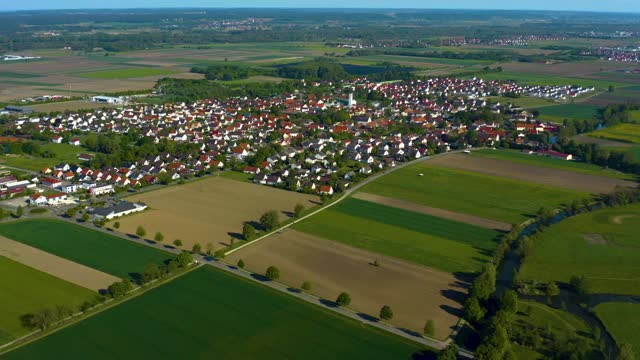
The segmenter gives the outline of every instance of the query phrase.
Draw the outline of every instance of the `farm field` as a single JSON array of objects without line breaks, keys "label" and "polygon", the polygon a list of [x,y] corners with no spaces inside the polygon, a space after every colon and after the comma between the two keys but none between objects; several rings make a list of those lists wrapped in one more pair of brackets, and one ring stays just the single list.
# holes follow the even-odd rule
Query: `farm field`
[{"label": "farm field", "polygon": [[42,104],[28,105],[36,112],[44,112],[67,111],[89,110],[107,108],[117,108],[119,105],[101,103],[92,102],[83,100],[73,100],[74,101],[51,102],[53,103]]},{"label": "farm field", "polygon": [[571,171],[584,174],[609,177],[614,179],[633,180],[633,176],[610,169],[605,169],[597,165],[575,161],[569,161],[542,156],[525,154],[516,150],[496,150],[478,149],[471,152],[472,156],[480,157],[498,160],[502,160],[522,164]]},{"label": "farm field", "polygon": [[[424,205],[509,223],[519,223],[531,217],[540,207],[555,208],[564,203],[569,203],[575,199],[581,199],[589,194],[493,176],[432,165],[435,159],[412,165],[384,176],[363,187],[361,191],[383,196],[396,198]],[[445,162],[452,157],[447,155]]]},{"label": "farm field", "polygon": [[640,124],[628,124],[620,124],[607,128],[595,131],[588,134],[590,136],[603,139],[623,142],[635,144],[640,144]]},{"label": "farm field", "polygon": [[78,154],[83,153],[89,154],[91,152],[82,147],[68,144],[44,143],[40,145],[43,151],[48,151],[56,156],[49,158],[35,157],[30,155],[20,154],[6,154],[0,156],[0,164],[38,172],[46,167],[51,167],[62,162],[74,164],[80,162],[77,158]]},{"label": "farm field", "polygon": [[505,72],[499,72],[485,73],[478,76],[485,80],[512,80],[521,84],[534,85],[575,85],[585,87],[593,86],[597,89],[602,90],[606,90],[609,85],[613,85],[617,88],[621,88],[629,84],[617,81],[609,81],[598,79],[592,79],[577,77],[567,77],[566,74],[563,76],[550,76],[546,74],[538,74],[530,72],[503,71]]},{"label": "farm field", "polygon": [[35,269],[80,286],[97,291],[104,289],[120,279],[116,277],[76,263],[48,253],[33,247],[0,236],[0,256],[3,256]]},{"label": "farm field", "polygon": [[78,305],[98,295],[98,293],[47,274],[0,255],[0,278],[2,278],[2,291],[0,291],[0,304],[2,304],[2,312],[0,312],[0,345],[31,332],[21,324],[21,316],[49,307],[57,305]]},{"label": "farm field", "polygon": [[[292,229],[288,229],[227,256],[224,261],[234,265],[242,258],[246,269],[263,275],[268,266],[277,266],[281,272],[280,281],[294,288],[299,288],[304,281],[309,281],[312,285],[311,293],[322,298],[333,300],[344,290],[352,296],[351,308],[376,317],[382,305],[389,305],[394,311],[394,317],[390,322],[397,326],[421,333],[426,319],[432,319],[437,324],[435,337],[444,339],[451,333],[457,322],[467,291],[465,283],[448,273],[416,265],[393,258],[331,241]],[[377,260],[380,266],[372,266],[373,260]]]},{"label": "farm field", "polygon": [[161,232],[165,237],[165,242],[169,244],[175,239],[182,239],[185,249],[190,249],[196,243],[200,243],[203,248],[210,242],[215,249],[228,245],[231,238],[240,239],[244,222],[257,222],[262,214],[271,209],[278,211],[283,222],[293,210],[297,202],[308,208],[318,205],[318,197],[217,177],[211,177],[184,185],[170,187],[128,197],[128,201],[142,201],[149,206],[150,210],[117,220],[122,224],[119,231],[134,234],[138,226],[143,226],[147,231],[148,237],[152,239],[156,232]]},{"label": "farm field", "polygon": [[640,349],[640,304],[622,303],[604,303],[595,307],[595,312],[605,326],[608,332],[611,333],[617,344],[624,342],[631,344],[634,350]]},{"label": "farm field", "polygon": [[340,242],[366,250],[457,274],[467,274],[479,271],[484,262],[489,260],[493,249],[497,246],[498,232],[484,228],[361,200],[350,198],[328,209],[294,225],[294,229],[327,239]]},{"label": "farm field", "polygon": [[0,225],[0,235],[69,260],[121,278],[132,277],[134,273],[141,271],[147,264],[154,262],[159,264],[168,259],[174,257],[170,254],[97,231],[80,226],[60,221],[44,219],[35,219],[8,223]]},{"label": "farm field", "polygon": [[550,100],[542,98],[526,96],[522,96],[517,98],[504,97],[495,96],[487,98],[493,103],[507,104],[510,103],[517,107],[521,107],[526,109],[542,107],[552,106],[557,104],[557,102]]},{"label": "farm field", "polygon": [[272,290],[208,267],[202,267],[186,275],[117,306],[5,355],[5,359],[45,358],[49,354],[64,353],[66,359],[161,358],[210,358],[214,353],[216,358],[261,359],[303,358],[308,359],[354,359],[358,358],[377,359],[413,359],[428,358],[428,352],[417,345],[331,313]]},{"label": "farm field", "polygon": [[543,107],[539,108],[540,114],[539,118],[542,120],[560,123],[562,123],[564,119],[591,119],[597,117],[599,108],[598,106],[578,103],[571,103],[569,104],[563,104]]},{"label": "farm field", "polygon": [[532,165],[482,157],[474,157],[467,154],[454,154],[454,155],[430,160],[430,164],[466,171],[471,171],[492,176],[497,176],[507,179],[519,180],[523,182],[536,183],[545,186],[568,190],[577,192],[598,194],[613,191],[616,186],[631,187],[638,186],[635,182],[595,175],[587,174],[547,167],[539,167]]},{"label": "farm field", "polygon": [[[578,337],[591,343],[593,341],[591,337],[591,330],[587,324],[579,318],[567,312],[539,303],[530,301],[520,300],[518,306],[519,310],[515,318],[513,327],[519,328],[519,332],[526,332],[529,327],[534,327],[540,331],[544,331],[548,329],[557,339],[566,339],[574,337]],[[531,349],[521,346],[516,346],[514,349],[518,359],[531,359],[531,360],[549,357],[552,350],[545,346],[539,346],[535,351]]]},{"label": "farm field", "polygon": [[637,237],[637,231],[640,227],[640,204],[634,204],[622,207],[598,210],[567,219],[550,227],[543,232],[535,244],[533,253],[524,263],[520,272],[521,278],[545,282],[556,281],[567,283],[572,275],[582,275],[587,278],[591,292],[636,295],[640,295],[640,279],[638,271],[638,262],[640,258],[640,244]]},{"label": "farm field", "polygon": [[77,76],[95,79],[123,79],[143,77],[152,76],[167,75],[176,73],[177,71],[172,70],[149,68],[129,68],[125,69],[120,69],[110,70],[91,72],[87,72],[77,73]]}]

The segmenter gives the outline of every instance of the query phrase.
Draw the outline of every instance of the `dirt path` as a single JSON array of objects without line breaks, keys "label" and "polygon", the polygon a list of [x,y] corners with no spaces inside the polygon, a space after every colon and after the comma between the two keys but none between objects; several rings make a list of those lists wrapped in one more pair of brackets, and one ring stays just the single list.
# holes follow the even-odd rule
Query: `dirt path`
[{"label": "dirt path", "polygon": [[471,171],[493,176],[503,177],[526,182],[535,183],[563,188],[571,190],[598,194],[611,192],[616,186],[629,187],[636,187],[637,183],[630,181],[580,173],[558,169],[548,168],[516,163],[500,160],[457,154],[451,156],[434,159],[428,163],[432,165],[441,166],[457,169]]},{"label": "dirt path", "polygon": [[86,288],[96,290],[106,289],[109,285],[121,279],[116,277],[68,260],[48,253],[35,248],[4,237],[0,237],[0,255],[11,259],[38,270]]},{"label": "dirt path", "polygon": [[427,206],[414,203],[398,199],[386,197],[368,193],[359,192],[353,195],[353,198],[368,201],[402,209],[421,213],[473,225],[485,228],[506,231],[511,231],[511,225],[507,223],[483,218],[479,217]]},{"label": "dirt path", "polygon": [[[444,339],[450,334],[457,323],[466,294],[466,285],[450,274],[387,257],[320,238],[291,229],[283,232],[228,256],[225,260],[234,265],[240,258],[244,261],[248,270],[262,275],[269,266],[277,266],[281,272],[280,281],[295,288],[300,288],[303,281],[310,281],[312,285],[312,293],[325,299],[335,299],[341,291],[347,291],[353,299],[351,309],[376,316],[383,305],[389,305],[394,311],[394,317],[391,324],[420,333],[426,320],[431,319],[436,323],[436,338]],[[371,265],[377,259],[380,266]]]}]

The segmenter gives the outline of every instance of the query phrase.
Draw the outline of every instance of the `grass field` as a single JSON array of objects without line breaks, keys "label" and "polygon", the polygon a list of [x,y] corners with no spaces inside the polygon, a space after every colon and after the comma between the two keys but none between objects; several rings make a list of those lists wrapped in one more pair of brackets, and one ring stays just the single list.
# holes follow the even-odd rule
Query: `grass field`
[{"label": "grass field", "polygon": [[624,342],[631,344],[637,356],[640,345],[640,304],[620,303],[604,303],[596,306],[595,310],[596,314],[604,324],[607,330],[613,337],[617,344]]},{"label": "grass field", "polygon": [[517,107],[521,107],[526,109],[550,106],[557,104],[557,103],[551,100],[536,97],[524,96],[518,98],[514,98],[504,97],[494,96],[496,97],[490,97],[489,100],[494,103],[506,104],[510,103]]},{"label": "grass field", "polygon": [[0,234],[13,240],[29,245],[58,256],[107,273],[124,278],[132,273],[141,272],[146,265],[152,262],[159,263],[174,257],[167,253],[100,232],[64,222],[44,219],[35,219],[9,223],[0,225]]},{"label": "grass field", "polygon": [[528,155],[516,150],[492,150],[481,149],[472,151],[471,155],[481,157],[509,161],[524,164],[563,170],[567,170],[586,174],[604,176],[619,179],[633,180],[633,176],[610,169],[605,169],[596,165],[582,162],[572,161],[568,161],[547,157],[532,155]]},{"label": "grass field", "polygon": [[81,287],[21,264],[0,255],[0,275],[2,286],[0,293],[0,303],[2,307],[0,314],[0,345],[8,342],[31,331],[22,326],[20,316],[49,307],[60,305],[77,305],[98,295],[96,292]]},{"label": "grass field", "polygon": [[203,267],[118,306],[17,350],[5,355],[5,359],[45,358],[53,354],[64,354],[66,359],[163,358],[182,358],[201,359],[213,357],[223,359],[342,359],[426,359],[428,355],[417,345],[299,301],[291,297],[207,267]]},{"label": "grass field", "polygon": [[574,199],[584,197],[582,193],[486,175],[467,171],[450,169],[431,165],[424,163],[419,163],[386,175],[363,187],[362,191],[389,197],[393,197],[417,203],[510,223],[519,223],[533,215],[540,207],[555,208],[564,203],[569,203]]},{"label": "grass field", "polygon": [[588,135],[594,137],[623,142],[636,144],[640,144],[640,124],[630,124],[626,123],[624,124],[620,124],[589,133]]},{"label": "grass field", "polygon": [[38,172],[39,171],[46,167],[51,167],[62,162],[74,164],[80,163],[76,156],[81,153],[92,153],[83,147],[67,144],[45,143],[40,145],[43,151],[48,151],[56,155],[51,158],[33,157],[35,156],[20,154],[21,155],[8,154],[0,156],[0,164]]},{"label": "grass field", "polygon": [[562,104],[558,105],[548,106],[539,108],[540,114],[539,118],[543,120],[557,122],[563,122],[564,119],[591,119],[597,117],[599,108],[598,106],[583,104]]},{"label": "grass field", "polygon": [[118,69],[101,71],[77,73],[76,75],[82,77],[96,79],[125,79],[142,77],[163,75],[167,75],[172,74],[178,72],[173,70],[154,68],[145,67],[139,68]]},{"label": "grass field", "polygon": [[[546,305],[535,302],[520,300],[518,306],[519,311],[514,320],[514,327],[523,328],[519,331],[527,331],[528,328],[534,327],[540,331],[550,330],[556,339],[566,339],[574,337],[580,337],[591,342],[590,335],[591,331],[587,324],[577,317],[565,311],[559,310]],[[514,347],[518,359],[533,359],[550,358],[550,350],[543,344],[534,350],[526,347]]]},{"label": "grass field", "polygon": [[640,295],[640,275],[638,271],[638,263],[640,259],[640,245],[637,238],[637,232],[640,227],[640,203],[623,207],[598,210],[565,220],[545,230],[535,244],[533,253],[524,263],[520,272],[522,279],[534,279],[540,281],[558,281],[567,283],[572,275],[583,275],[588,278],[592,293],[607,293]]},{"label": "grass field", "polygon": [[486,73],[478,75],[485,80],[512,80],[521,84],[534,85],[574,85],[586,87],[593,86],[599,89],[603,90],[607,89],[610,84],[615,86],[616,88],[625,86],[630,84],[616,82],[581,78],[575,77],[552,76],[547,74],[539,74],[527,72],[506,71],[502,72],[498,72]]},{"label": "grass field", "polygon": [[295,225],[294,228],[298,230],[367,250],[453,273],[468,273],[478,271],[484,262],[488,260],[497,243],[498,232],[466,224],[356,199],[350,198],[331,208]]}]

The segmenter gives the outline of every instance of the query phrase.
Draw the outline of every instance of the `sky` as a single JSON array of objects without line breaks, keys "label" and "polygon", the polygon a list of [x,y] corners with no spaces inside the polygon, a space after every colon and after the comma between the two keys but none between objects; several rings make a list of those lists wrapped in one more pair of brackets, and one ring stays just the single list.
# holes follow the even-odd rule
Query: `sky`
[{"label": "sky", "polygon": [[497,9],[562,10],[627,12],[640,12],[640,1],[636,0],[486,0],[450,0],[446,1],[438,0],[315,0],[204,0],[111,0],[105,1],[67,0],[0,0],[0,11],[50,9],[124,8],[193,7],[255,7],[262,8],[267,7],[320,8],[435,8],[458,9]]}]

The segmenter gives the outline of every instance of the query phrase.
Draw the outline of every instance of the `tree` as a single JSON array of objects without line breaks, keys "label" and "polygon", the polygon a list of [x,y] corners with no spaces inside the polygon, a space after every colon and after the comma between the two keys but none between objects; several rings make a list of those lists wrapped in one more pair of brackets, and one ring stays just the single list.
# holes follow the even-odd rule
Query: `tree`
[{"label": "tree", "polygon": [[558,296],[560,292],[558,287],[556,283],[553,281],[551,281],[547,286],[545,291],[546,295],[547,296],[552,298]]},{"label": "tree", "polygon": [[486,264],[483,271],[474,281],[472,285],[471,294],[476,297],[480,300],[487,300],[495,290],[496,272],[495,266],[492,264]]},{"label": "tree", "polygon": [[278,268],[274,266],[269,266],[266,271],[265,276],[270,280],[276,280],[280,278],[280,272]]},{"label": "tree", "polygon": [[173,241],[173,245],[177,247],[181,247],[183,244],[182,240],[178,239],[176,239]]},{"label": "tree", "polygon": [[379,315],[380,319],[384,320],[388,320],[387,321],[392,319],[394,315],[393,310],[388,305],[384,305],[381,309]]},{"label": "tree", "polygon": [[166,268],[166,272],[169,274],[174,273],[178,268],[178,264],[176,260],[172,260],[167,264]]},{"label": "tree", "polygon": [[244,224],[243,229],[243,236],[245,240],[249,241],[254,239],[256,235],[256,233],[255,229],[252,225],[247,223],[248,224]]},{"label": "tree", "polygon": [[17,210],[16,208],[16,212],[15,214],[17,218],[19,218],[23,216],[24,212],[24,210],[22,206],[18,206]]},{"label": "tree", "polygon": [[120,227],[120,223],[121,222],[118,221],[114,222],[113,226],[115,229],[119,229]]},{"label": "tree", "polygon": [[279,222],[279,218],[278,213],[274,210],[269,210],[260,217],[260,223],[265,229],[270,230],[278,226]]},{"label": "tree", "polygon": [[632,360],[636,359],[632,346],[628,343],[624,342],[619,345],[616,359],[619,360]]},{"label": "tree", "polygon": [[210,242],[209,241],[206,245],[206,254],[208,255],[212,255],[213,253],[213,244]]},{"label": "tree", "polygon": [[127,279],[123,279],[122,281],[116,282],[109,286],[108,289],[108,293],[114,298],[118,298],[123,296],[127,294],[126,293],[132,289],[132,285],[130,281]]},{"label": "tree", "polygon": [[471,297],[466,301],[464,310],[466,315],[464,315],[465,319],[473,323],[477,322],[484,318],[485,314],[485,310],[480,304],[476,297]]},{"label": "tree", "polygon": [[144,269],[142,275],[142,280],[145,284],[151,281],[160,277],[161,273],[160,269],[157,264],[153,263],[149,263]]},{"label": "tree", "polygon": [[202,249],[200,244],[199,243],[195,243],[192,248],[192,252],[195,254],[200,254]]},{"label": "tree", "polygon": [[425,335],[430,336],[434,336],[435,332],[435,324],[433,320],[427,320],[426,322],[423,330]]},{"label": "tree", "polygon": [[614,92],[615,90],[614,86],[613,85],[609,85],[608,88],[608,92]]},{"label": "tree", "polygon": [[223,259],[226,255],[226,251],[223,249],[219,249],[214,253],[214,257],[218,259]]},{"label": "tree", "polygon": [[90,219],[90,215],[89,214],[85,212],[82,216],[82,218],[81,218],[83,222],[86,222]]},{"label": "tree", "polygon": [[340,293],[338,297],[337,296],[336,304],[340,306],[346,306],[350,305],[351,301],[351,298],[349,294],[345,292],[341,292],[343,293]]},{"label": "tree", "polygon": [[136,235],[140,238],[144,238],[142,237],[146,236],[146,231],[144,227],[142,226],[138,226],[138,228],[136,230]]},{"label": "tree", "polygon": [[580,295],[584,295],[588,293],[589,291],[589,287],[587,281],[587,279],[583,276],[572,276],[570,279],[569,283],[571,287],[576,293]]},{"label": "tree", "polygon": [[193,259],[192,255],[188,252],[184,251],[185,252],[180,253],[176,258],[177,265],[180,267],[185,267],[192,263]]},{"label": "tree", "polygon": [[312,289],[312,285],[311,282],[307,281],[304,281],[301,286],[301,289],[308,292],[309,291]]},{"label": "tree", "polygon": [[514,314],[518,311],[518,298],[517,293],[513,290],[506,290],[503,294],[500,300],[500,304],[501,310],[508,312],[506,313]]},{"label": "tree", "polygon": [[163,242],[164,238],[164,235],[160,232],[156,232],[155,237],[154,235],[154,240],[157,242]]},{"label": "tree", "polygon": [[296,204],[296,206],[294,208],[294,214],[296,218],[300,218],[301,215],[305,208],[302,204]]},{"label": "tree", "polygon": [[458,348],[458,346],[453,342],[452,341],[449,345],[438,354],[437,360],[457,360]]},{"label": "tree", "polygon": [[245,264],[243,260],[241,259],[239,259],[239,261],[237,263],[238,268],[243,269],[245,266]]},{"label": "tree", "polygon": [[76,208],[70,208],[65,211],[65,216],[67,216],[69,218],[74,218],[76,216],[77,210]]}]

